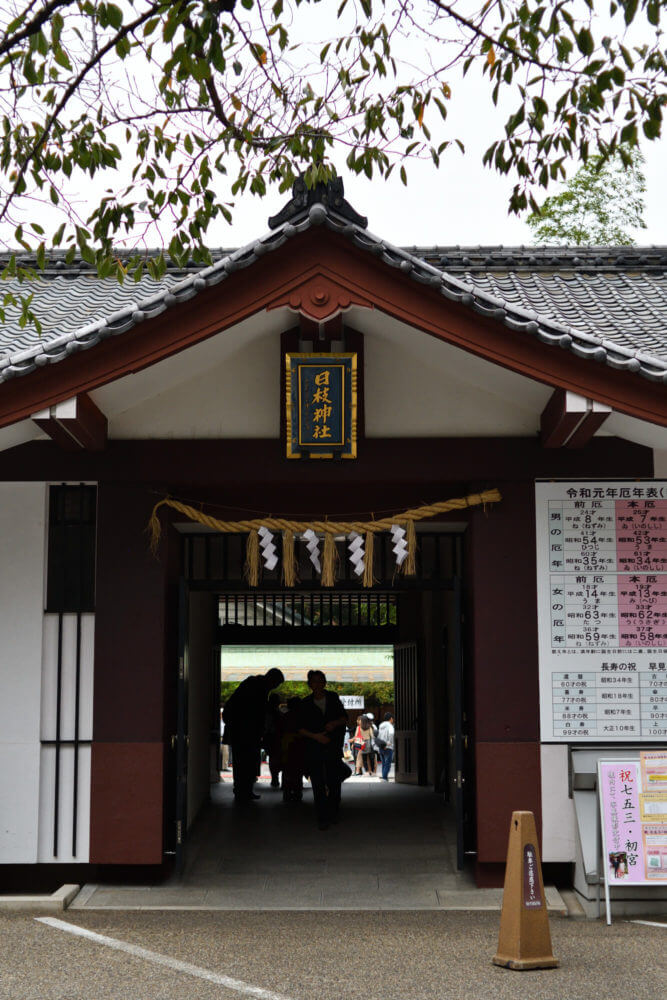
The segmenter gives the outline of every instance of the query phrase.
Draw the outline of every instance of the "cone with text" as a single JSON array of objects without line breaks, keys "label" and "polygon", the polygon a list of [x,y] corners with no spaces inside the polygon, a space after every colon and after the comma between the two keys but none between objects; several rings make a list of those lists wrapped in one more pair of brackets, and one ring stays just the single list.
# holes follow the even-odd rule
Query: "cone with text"
[{"label": "cone with text", "polygon": [[559,962],[553,955],[534,815],[528,811],[517,811],[512,814],[510,830],[499,937],[497,952],[493,959],[494,964],[516,970],[523,970],[558,967]]}]

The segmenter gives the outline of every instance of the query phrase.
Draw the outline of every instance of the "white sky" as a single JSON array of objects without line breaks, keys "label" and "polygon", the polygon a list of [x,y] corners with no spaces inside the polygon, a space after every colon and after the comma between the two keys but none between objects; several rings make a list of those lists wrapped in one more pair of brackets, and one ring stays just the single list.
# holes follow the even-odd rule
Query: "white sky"
[{"label": "white sky", "polygon": [[[453,145],[443,155],[439,169],[431,161],[408,163],[408,187],[401,184],[397,169],[388,181],[354,175],[345,169],[345,149],[340,151],[337,167],[344,181],[346,198],[359,213],[367,216],[370,231],[397,245],[517,245],[534,243],[533,234],[523,218],[508,214],[508,202],[516,179],[483,166],[482,159],[485,149],[502,134],[506,114],[491,104],[488,80],[475,80],[472,75],[452,86],[453,94],[449,106],[448,128],[451,135],[464,141],[465,154]],[[640,245],[667,245],[667,136],[659,141],[644,143],[646,190],[645,200],[647,229],[636,231],[635,240]],[[235,246],[249,242],[266,231],[268,217],[276,213],[287,200],[275,187],[262,199],[249,195],[237,202],[231,228],[226,223],[212,227],[210,245]],[[537,195],[538,201],[560,189],[555,184]]]},{"label": "white sky", "polygon": [[[474,67],[466,78],[447,75],[452,90],[444,136],[462,140],[466,150],[463,155],[454,144],[444,153],[439,169],[430,162],[408,163],[408,187],[401,184],[397,169],[388,181],[353,175],[345,170],[345,149],[340,151],[337,167],[344,181],[346,198],[357,211],[368,217],[369,230],[396,245],[517,245],[534,243],[532,232],[522,217],[508,214],[508,201],[517,177],[501,174],[482,165],[484,149],[504,135],[503,124],[516,104],[516,95],[497,108],[491,102],[489,82]],[[644,141],[646,189],[645,199],[647,228],[633,234],[638,245],[667,245],[667,136],[658,142]],[[287,199],[271,189],[265,198],[246,197],[234,212],[233,226],[215,228],[211,245],[240,245],[266,231],[267,221]],[[402,41],[400,52],[416,65],[440,59],[437,48],[423,52],[423,42]],[[304,37],[308,17],[322,17],[317,8],[299,16]],[[538,189],[537,201],[558,192],[560,185],[552,185],[545,191]],[[603,17],[603,4],[596,8],[596,16]],[[606,29],[614,32],[610,22]]]},{"label": "white sky", "polygon": [[[533,233],[522,218],[508,214],[508,202],[515,180],[482,166],[482,155],[501,119],[487,112],[468,115],[457,133],[467,147],[464,155],[454,148],[445,153],[439,170],[430,163],[411,164],[407,189],[394,174],[388,181],[355,176],[342,169],[346,198],[357,211],[368,217],[369,230],[396,245],[517,245],[533,243]],[[636,242],[641,245],[667,245],[667,138],[644,144],[646,187],[645,218],[648,228],[635,233]],[[264,199],[247,197],[236,208],[232,227],[216,227],[212,244],[241,245],[266,231],[268,217],[276,213],[287,199],[271,189]],[[544,195],[555,193],[559,187],[553,186]]]}]

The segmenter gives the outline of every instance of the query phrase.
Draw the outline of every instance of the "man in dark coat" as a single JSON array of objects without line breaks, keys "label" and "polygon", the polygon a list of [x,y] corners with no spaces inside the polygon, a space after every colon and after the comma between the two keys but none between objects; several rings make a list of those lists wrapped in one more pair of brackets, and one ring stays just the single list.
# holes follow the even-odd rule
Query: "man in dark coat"
[{"label": "man in dark coat", "polygon": [[326,677],[321,670],[311,670],[306,677],[312,693],[301,701],[299,733],[304,737],[305,770],[310,777],[319,829],[327,829],[330,823],[337,822],[341,796],[341,786],[345,766],[342,760],[342,749],[347,721],[347,714],[337,693],[326,690]]},{"label": "man in dark coat", "polygon": [[260,797],[252,790],[261,765],[261,743],[265,725],[268,693],[284,682],[284,676],[279,669],[273,668],[264,675],[253,675],[242,681],[226,703],[223,715],[225,727],[223,740],[232,747],[232,762],[234,789],[234,796],[238,802],[247,802]]}]

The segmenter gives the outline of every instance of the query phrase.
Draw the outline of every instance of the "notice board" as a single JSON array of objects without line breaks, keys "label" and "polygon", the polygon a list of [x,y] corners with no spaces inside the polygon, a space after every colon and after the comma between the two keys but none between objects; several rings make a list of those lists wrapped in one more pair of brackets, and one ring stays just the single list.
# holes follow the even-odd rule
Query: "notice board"
[{"label": "notice board", "polygon": [[536,487],[537,572],[541,739],[546,742],[664,742],[667,738],[667,481],[539,482]]},{"label": "notice board", "polygon": [[602,837],[602,851],[608,924],[610,920],[609,888],[621,886],[667,886],[667,750],[641,752],[639,760],[600,760],[598,764],[598,784]]}]

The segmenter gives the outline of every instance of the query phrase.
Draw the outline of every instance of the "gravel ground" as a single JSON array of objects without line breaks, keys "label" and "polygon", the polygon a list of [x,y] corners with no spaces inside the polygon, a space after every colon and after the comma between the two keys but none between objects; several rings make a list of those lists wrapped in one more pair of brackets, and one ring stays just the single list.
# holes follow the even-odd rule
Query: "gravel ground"
[{"label": "gravel ground", "polygon": [[[79,912],[63,915],[65,921],[282,994],[291,1000],[359,1000],[360,996],[389,1000],[657,1000],[667,997],[667,919],[664,927],[649,927],[618,920],[609,928],[600,922],[556,918],[551,920],[553,948],[562,965],[560,969],[517,973],[491,965],[498,935],[498,914],[486,913],[396,912],[392,913],[198,912]],[[30,914],[0,915],[0,1000],[215,1000],[239,1000],[241,994],[40,924]]]}]

